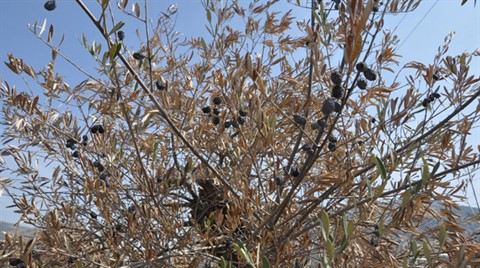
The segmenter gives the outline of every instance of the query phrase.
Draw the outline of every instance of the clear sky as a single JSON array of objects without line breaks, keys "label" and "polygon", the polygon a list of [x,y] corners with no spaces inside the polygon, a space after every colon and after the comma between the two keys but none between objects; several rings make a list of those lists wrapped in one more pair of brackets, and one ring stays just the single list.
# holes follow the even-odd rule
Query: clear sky
[{"label": "clear sky", "polygon": [[[0,0],[0,56],[2,62],[7,61],[6,53],[12,53],[17,57],[22,58],[37,69],[43,67],[50,59],[50,50],[37,39],[28,29],[27,24],[34,24],[36,20],[40,26],[46,18],[48,24],[53,23],[55,27],[56,41],[61,34],[65,34],[65,40],[61,50],[88,71],[93,71],[94,63],[90,56],[80,43],[81,34],[85,33],[90,42],[95,39],[101,40],[91,23],[73,0],[57,0],[57,9],[50,13],[43,8],[44,0]],[[401,40],[401,46],[397,52],[404,57],[400,59],[402,65],[410,61],[418,61],[431,64],[438,47],[442,45],[445,37],[450,31],[456,31],[456,36],[452,43],[448,55],[455,55],[480,48],[480,5],[473,6],[474,0],[470,0],[465,6],[461,7],[460,0],[424,0],[418,9],[408,14],[388,15],[385,20],[385,29],[394,30]],[[178,10],[177,31],[185,33],[186,37],[204,32],[205,13],[199,0],[179,0],[175,1],[161,0],[150,0],[150,17],[155,18],[161,11],[165,11],[170,4],[177,4]],[[65,79],[71,86],[84,79],[77,71],[63,61],[59,59],[57,70],[61,70],[61,74],[65,75]],[[128,40],[127,47],[133,50],[142,41],[135,37],[134,29],[141,26],[128,21],[125,30]],[[3,207],[10,204],[7,198],[0,196],[0,220],[13,222],[19,218]],[[0,76],[3,80],[21,87],[25,84],[9,71],[5,65],[0,64]],[[471,73],[479,75],[480,71],[480,63],[478,59],[471,65]],[[283,0],[281,4],[285,11],[294,7]],[[480,129],[475,129],[472,135],[478,139],[480,135]],[[84,0],[88,6],[96,6],[93,0]],[[473,194],[470,188],[467,194],[469,200],[473,201]],[[480,185],[480,179],[477,175],[473,180]],[[308,11],[304,10],[304,17],[309,17]],[[302,12],[293,14],[302,16]],[[476,186],[479,194],[480,186]],[[43,170],[48,174],[48,168]],[[0,174],[1,177],[9,174]],[[131,0],[129,5],[135,1]]]}]

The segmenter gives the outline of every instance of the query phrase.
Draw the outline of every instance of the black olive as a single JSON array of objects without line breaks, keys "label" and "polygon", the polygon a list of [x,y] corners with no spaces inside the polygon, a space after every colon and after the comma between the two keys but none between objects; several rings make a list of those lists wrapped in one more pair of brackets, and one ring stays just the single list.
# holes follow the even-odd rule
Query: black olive
[{"label": "black olive", "polygon": [[302,268],[302,266],[299,260],[297,259],[295,260],[295,264],[294,268]]},{"label": "black olive", "polygon": [[105,181],[108,177],[110,175],[107,173],[103,173],[100,175],[100,179]]},{"label": "black olive", "polygon": [[328,144],[328,149],[332,152],[336,150],[336,143],[330,142]]},{"label": "black olive", "polygon": [[217,96],[213,98],[213,103],[216,105],[220,105],[222,102],[222,98],[218,96]]},{"label": "black olive", "polygon": [[212,122],[214,125],[218,125],[220,122],[220,121],[219,117],[216,116],[212,118]]},{"label": "black olive", "polygon": [[300,148],[305,151],[309,149],[312,149],[312,146],[309,144],[305,144]]},{"label": "black olive", "polygon": [[294,177],[298,177],[300,174],[300,173],[299,169],[295,166],[291,167],[290,171],[290,175]]},{"label": "black olive", "polygon": [[123,41],[125,37],[125,35],[124,31],[118,31],[117,34],[118,39],[121,41]]},{"label": "black olive", "polygon": [[325,99],[322,106],[322,112],[326,115],[328,116],[329,115],[335,110],[335,101],[334,101],[331,99]]},{"label": "black olive", "polygon": [[365,68],[364,74],[365,78],[370,81],[375,81],[377,79],[377,75],[376,74],[372,69],[368,68],[366,70]]},{"label": "black olive", "polygon": [[97,167],[97,169],[99,172],[103,172],[105,169],[106,168],[102,165],[101,165]]},{"label": "black olive", "polygon": [[220,114],[220,110],[218,108],[214,108],[213,111],[214,114],[218,116]]},{"label": "black olive", "polygon": [[235,120],[230,121],[232,122],[232,126],[235,128],[238,128],[239,127],[239,123]]},{"label": "black olive", "polygon": [[335,98],[339,99],[341,98],[343,94],[343,90],[341,86],[339,85],[335,85],[332,89],[332,97]]},{"label": "black olive", "polygon": [[426,99],[425,98],[422,102],[422,106],[426,108],[428,104],[428,100]]},{"label": "black olive", "polygon": [[313,156],[315,152],[312,148],[310,149],[309,149],[305,151],[309,156]]},{"label": "black olive", "polygon": [[103,134],[105,131],[104,127],[101,125],[99,125],[98,128],[98,133]]},{"label": "black olive", "polygon": [[155,82],[156,89],[157,88],[159,90],[165,90],[165,84],[162,82],[158,80]]},{"label": "black olive", "polygon": [[68,257],[67,262],[71,264],[76,262],[77,258],[78,257],[73,256],[69,256],[71,257]]},{"label": "black olive", "polygon": [[85,141],[88,140],[88,136],[87,135],[83,135],[82,139]]},{"label": "black olive", "polygon": [[275,177],[274,180],[276,185],[279,186],[283,185],[284,181],[279,177]]},{"label": "black olive", "polygon": [[319,119],[321,120],[317,120],[317,122],[319,126],[323,131],[324,127],[325,129],[327,125],[327,121],[324,119]]},{"label": "black olive", "polygon": [[232,126],[232,122],[228,120],[224,122],[224,127],[227,128],[231,127]]},{"label": "black olive", "polygon": [[366,63],[364,62],[358,62],[356,65],[356,70],[360,72],[364,72],[367,67]]},{"label": "black olive", "polygon": [[99,129],[99,125],[96,125],[92,126],[90,130],[92,131],[90,132],[94,134],[97,133]]},{"label": "black olive", "polygon": [[23,260],[18,258],[12,258],[10,259],[9,260],[9,264],[12,266],[17,266],[22,263],[23,263]]},{"label": "black olive", "polygon": [[238,124],[243,125],[245,124],[245,119],[240,116],[238,116],[237,119]]},{"label": "black olive", "polygon": [[54,0],[50,0],[46,2],[45,1],[44,8],[48,11],[53,11],[56,7],[56,1]]},{"label": "black olive", "polygon": [[328,142],[335,143],[337,142],[337,139],[333,136],[329,136],[328,140],[330,141]]},{"label": "black olive", "polygon": [[88,142],[87,141],[83,141],[82,144],[83,146],[87,146],[88,144]]},{"label": "black olive", "polygon": [[428,100],[429,102],[433,102],[435,99],[435,98],[432,93],[430,96],[429,94]]},{"label": "black olive", "polygon": [[90,212],[89,214],[91,218],[96,219],[97,219],[97,214],[94,212]]},{"label": "black olive", "polygon": [[209,106],[205,106],[207,107],[203,107],[202,110],[203,113],[208,114],[211,112],[211,107]]},{"label": "black olive", "polygon": [[342,79],[341,75],[337,72],[332,72],[330,76],[332,82],[336,85],[340,85],[342,83]]},{"label": "black olive", "polygon": [[137,60],[142,60],[146,57],[144,55],[138,52],[136,52],[133,54],[133,58]]},{"label": "black olive", "polygon": [[436,92],[432,94],[433,97],[438,99],[439,97],[440,99],[440,94]]},{"label": "black olive", "polygon": [[295,114],[293,117],[293,118],[295,122],[296,123],[303,126],[304,125],[305,125],[307,121],[305,117],[304,116]]},{"label": "black olive", "polygon": [[373,12],[378,12],[379,10],[378,6],[374,6],[372,9]]},{"label": "black olive", "polygon": [[135,212],[135,207],[136,206],[133,205],[129,206],[128,211],[128,212],[132,213]]},{"label": "black olive", "polygon": [[249,114],[244,110],[240,109],[239,111],[239,115],[243,117],[247,116]]},{"label": "black olive", "polygon": [[340,103],[336,102],[334,102],[335,112],[339,113],[341,112],[341,108],[342,108]]},{"label": "black olive", "polygon": [[362,79],[358,79],[357,81],[357,85],[360,89],[365,90],[367,88],[367,84],[366,80]]},{"label": "black olive", "polygon": [[76,158],[80,156],[80,153],[78,151],[74,151],[72,154],[72,156]]}]

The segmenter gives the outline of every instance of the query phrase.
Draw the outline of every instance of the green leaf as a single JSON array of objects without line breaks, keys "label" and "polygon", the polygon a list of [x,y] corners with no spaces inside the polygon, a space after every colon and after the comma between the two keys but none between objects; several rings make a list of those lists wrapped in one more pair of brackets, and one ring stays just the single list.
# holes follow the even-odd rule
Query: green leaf
[{"label": "green leaf", "polygon": [[375,189],[375,197],[377,198],[381,196],[382,195],[387,184],[387,181],[384,181],[380,186]]},{"label": "green leaf", "polygon": [[377,168],[382,178],[382,180],[387,180],[387,176],[385,167],[382,161],[379,157],[375,157],[374,161],[375,161]]},{"label": "green leaf", "polygon": [[424,238],[423,243],[423,247],[425,255],[426,258],[429,265],[430,268],[431,266],[432,261],[431,256],[431,250],[429,245],[427,241]]},{"label": "green leaf", "polygon": [[371,181],[368,179],[366,179],[368,194],[369,192],[370,198],[372,198],[373,200],[374,196],[373,190],[372,188]]},{"label": "green leaf", "polygon": [[412,240],[411,243],[411,248],[413,255],[416,255],[418,252],[418,248],[417,244],[415,240]]},{"label": "green leaf", "polygon": [[255,267],[254,262],[252,257],[248,251],[245,247],[241,240],[238,240],[236,244],[234,244],[234,247],[238,254],[242,256],[248,263],[249,264]]},{"label": "green leaf", "polygon": [[208,22],[211,23],[212,16],[211,15],[211,10],[210,12],[209,8],[205,8]]},{"label": "green leaf", "polygon": [[408,268],[409,267],[408,264],[408,257],[404,257],[402,263],[402,267],[404,268]]},{"label": "green leaf", "polygon": [[153,148],[153,163],[155,163],[157,158],[157,152],[159,144],[158,142],[155,142]]},{"label": "green leaf", "polygon": [[313,10],[312,10],[314,17],[319,23],[322,23],[322,20],[317,13],[318,12],[316,12]]},{"label": "green leaf", "polygon": [[184,168],[184,172],[186,173],[190,171],[192,167],[192,159],[189,155],[186,160],[186,164]]},{"label": "green leaf", "polygon": [[343,232],[344,234],[348,234],[348,222],[345,212],[342,216],[342,224]]},{"label": "green leaf", "polygon": [[208,53],[208,49],[205,41],[202,37],[200,40],[201,40],[202,46],[205,53],[206,55]]},{"label": "green leaf", "polygon": [[329,240],[328,237],[330,226],[330,222],[328,214],[324,211],[321,211],[320,213],[320,217],[322,225],[322,233],[323,237],[325,240]]},{"label": "green leaf", "polygon": [[113,32],[114,33],[123,27],[126,24],[122,21],[118,23],[111,29],[111,31],[109,33],[110,36]]},{"label": "green leaf", "polygon": [[227,268],[228,266],[227,267],[227,262],[222,255],[220,265],[221,268]]},{"label": "green leaf", "polygon": [[460,57],[460,64],[461,66],[465,66],[466,64],[466,56],[467,56],[464,52]]},{"label": "green leaf", "polygon": [[440,166],[440,161],[438,161],[433,168],[430,174],[431,176],[432,178],[438,170]]},{"label": "green leaf", "polygon": [[348,230],[348,237],[350,240],[353,236],[354,231],[355,227],[354,223],[351,221],[349,221],[348,224],[347,228]]},{"label": "green leaf", "polygon": [[333,242],[329,239],[328,241],[327,239],[326,245],[328,256],[330,260],[332,260],[334,256],[334,247]]},{"label": "green leaf", "polygon": [[84,47],[87,47],[87,42],[86,37],[84,33],[82,33],[81,40],[82,38],[82,43]]},{"label": "green leaf", "polygon": [[445,225],[441,225],[443,226],[440,226],[439,238],[440,248],[442,248],[445,242],[446,238],[448,234],[447,234]]},{"label": "green leaf", "polygon": [[425,159],[423,159],[422,177],[422,185],[423,185],[427,184],[430,179],[430,175],[429,166]]},{"label": "green leaf", "polygon": [[265,268],[270,268],[270,264],[268,260],[264,255],[262,258],[262,267]]},{"label": "green leaf", "polygon": [[109,51],[109,56],[111,60],[114,60],[116,56],[117,56],[121,49],[121,43],[116,43],[112,45]]},{"label": "green leaf", "polygon": [[409,191],[405,191],[402,197],[402,208],[404,208],[408,203],[409,202],[412,195],[413,194]]},{"label": "green leaf", "polygon": [[110,0],[102,0],[102,8],[105,10],[108,5],[109,1]]}]

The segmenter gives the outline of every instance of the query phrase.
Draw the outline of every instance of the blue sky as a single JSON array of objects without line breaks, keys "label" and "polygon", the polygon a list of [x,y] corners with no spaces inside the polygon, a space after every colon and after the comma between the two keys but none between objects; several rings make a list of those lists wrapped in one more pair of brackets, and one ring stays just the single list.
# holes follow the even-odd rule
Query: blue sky
[{"label": "blue sky", "polygon": [[[90,22],[73,0],[57,0],[57,10],[50,13],[43,8],[44,0],[0,0],[0,56],[2,62],[7,60],[6,53],[12,53],[17,57],[22,58],[39,70],[49,61],[51,56],[49,48],[44,45],[28,30],[27,24],[34,24],[36,20],[40,26],[45,18],[48,24],[53,23],[55,27],[55,40],[59,40],[60,35],[65,33],[65,40],[61,51],[69,56],[88,71],[93,71],[95,64],[90,56],[80,43],[81,34],[85,33],[90,42],[96,39],[101,40]],[[455,55],[480,48],[480,6],[474,7],[471,0],[464,6],[460,7],[460,0],[425,0],[416,11],[407,14],[387,15],[384,28],[392,30],[396,28],[395,32],[399,37],[401,46],[397,52],[404,57],[400,59],[401,65],[413,60],[431,64],[438,47],[442,45],[445,37],[450,31],[455,31],[456,35],[452,43],[448,55]],[[195,0],[180,0],[176,1],[156,0],[150,0],[150,17],[155,18],[161,11],[165,11],[170,4],[177,4],[178,10],[177,31],[185,33],[185,36],[198,35],[204,31],[205,13],[199,1]],[[59,60],[57,67],[71,86],[85,78],[63,60]],[[127,47],[133,51],[140,41],[135,35],[134,29],[142,26],[132,21],[128,21],[125,30],[128,38]],[[10,72],[5,65],[0,64],[0,77],[4,80],[21,88],[25,84]],[[0,197],[0,220],[12,222],[18,218],[10,211],[4,208],[9,203],[7,198]],[[471,65],[471,73],[478,75],[480,71],[480,63],[478,59]],[[308,10],[300,10],[293,15],[308,17]],[[280,4],[286,11],[294,7],[285,1]],[[96,6],[95,0],[84,0],[88,6]],[[472,136],[480,137],[480,131],[476,128]],[[473,201],[473,194],[470,190],[467,194],[468,198]],[[476,181],[480,185],[480,180],[477,176]]]}]

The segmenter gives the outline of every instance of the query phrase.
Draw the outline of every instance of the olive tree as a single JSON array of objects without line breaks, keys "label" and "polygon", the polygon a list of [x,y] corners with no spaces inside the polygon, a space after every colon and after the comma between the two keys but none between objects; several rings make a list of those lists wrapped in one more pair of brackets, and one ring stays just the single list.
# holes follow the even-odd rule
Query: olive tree
[{"label": "olive tree", "polygon": [[[382,26],[390,15],[412,11],[421,4],[420,0],[387,1],[383,3],[371,0],[299,1],[288,3],[292,10],[279,9],[280,1],[202,1],[208,35],[185,37],[176,31],[177,12],[173,7],[150,19],[149,1],[107,0],[88,1],[75,0],[82,11],[102,38],[94,41],[84,34],[81,41],[96,63],[96,73],[90,73],[76,63],[76,55],[61,52],[54,25],[34,25],[31,30],[45,46],[51,47],[52,59],[40,70],[35,70],[28,62],[9,54],[7,65],[12,72],[32,82],[44,92],[29,92],[2,81],[1,92],[4,147],[0,156],[12,159],[16,165],[2,165],[12,176],[3,181],[23,222],[37,228],[36,236],[31,241],[16,235],[6,235],[3,259],[13,265],[35,267],[174,267],[186,266],[255,267],[323,266],[338,267],[411,266],[421,257],[431,266],[443,264],[454,266],[466,265],[479,246],[464,232],[455,216],[455,194],[462,188],[456,181],[476,170],[480,160],[468,137],[479,121],[479,78],[469,73],[469,64],[479,51],[457,55],[446,54],[453,35],[448,34],[432,62],[414,62],[398,66],[398,38]],[[55,66],[59,60],[73,65],[85,80],[71,86]],[[127,44],[133,33],[125,29],[134,26],[144,39],[141,46],[133,51]],[[47,176],[38,171],[35,160],[39,159],[53,172]],[[44,3],[52,13],[61,12],[54,0]],[[437,223],[425,229],[421,224],[427,219],[436,219]],[[306,17],[298,17],[293,10],[305,10]],[[135,18],[134,25],[125,25],[130,18]]]}]

